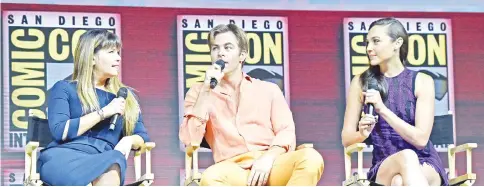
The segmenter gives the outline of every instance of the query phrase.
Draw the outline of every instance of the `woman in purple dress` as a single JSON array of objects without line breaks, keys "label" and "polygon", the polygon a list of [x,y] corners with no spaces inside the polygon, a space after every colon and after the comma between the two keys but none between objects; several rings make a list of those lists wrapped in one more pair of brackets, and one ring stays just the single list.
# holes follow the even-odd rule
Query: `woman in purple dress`
[{"label": "woman in purple dress", "polygon": [[[394,18],[385,18],[375,21],[370,25],[367,37],[367,52],[370,63],[370,68],[360,75],[356,75],[351,83],[346,107],[344,125],[342,132],[342,142],[345,147],[356,143],[360,143],[369,137],[373,146],[373,155],[372,166],[368,173],[368,180],[385,185],[448,185],[448,178],[437,152],[429,139],[434,120],[434,101],[435,93],[433,79],[428,75],[407,69],[405,65],[408,49],[408,35],[403,25]],[[368,114],[369,111],[367,105],[372,105],[375,111],[374,115]],[[369,82],[376,82],[377,89],[369,89]],[[363,110],[366,115],[360,117]]]}]

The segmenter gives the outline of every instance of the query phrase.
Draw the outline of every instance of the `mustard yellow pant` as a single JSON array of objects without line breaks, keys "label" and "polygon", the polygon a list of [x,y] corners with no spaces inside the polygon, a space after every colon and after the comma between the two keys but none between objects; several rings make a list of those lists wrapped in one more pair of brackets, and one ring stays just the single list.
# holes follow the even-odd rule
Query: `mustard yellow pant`
[{"label": "mustard yellow pant", "polygon": [[[321,177],[324,169],[324,162],[322,156],[314,148],[304,148],[299,150],[283,154],[277,157],[273,164],[268,180],[268,185],[273,186],[316,186]],[[262,155],[265,151],[257,151],[255,152],[249,152],[215,164],[206,169],[202,174],[201,185],[204,186],[210,186],[221,185],[225,186],[229,185],[242,186],[246,186],[247,184],[250,173],[250,169],[243,169],[240,164],[254,161]]]}]

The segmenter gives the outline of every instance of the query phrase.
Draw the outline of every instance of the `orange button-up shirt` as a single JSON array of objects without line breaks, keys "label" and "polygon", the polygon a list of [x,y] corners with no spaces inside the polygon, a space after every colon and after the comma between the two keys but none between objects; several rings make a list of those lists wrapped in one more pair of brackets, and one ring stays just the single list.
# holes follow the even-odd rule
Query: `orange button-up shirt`
[{"label": "orange button-up shirt", "polygon": [[[216,163],[250,151],[256,151],[267,150],[272,146],[279,146],[285,148],[287,152],[295,150],[295,128],[292,113],[279,87],[272,83],[259,80],[244,74],[240,87],[240,94],[230,93],[219,85],[210,92],[212,99],[208,114],[209,120],[205,123],[194,117],[192,111],[202,87],[203,83],[193,85],[187,93],[185,98],[184,107],[184,118],[179,131],[179,138],[186,145],[199,146],[204,136],[212,150],[214,159]],[[238,107],[236,95],[241,95]],[[206,116],[197,116],[204,118]]]}]

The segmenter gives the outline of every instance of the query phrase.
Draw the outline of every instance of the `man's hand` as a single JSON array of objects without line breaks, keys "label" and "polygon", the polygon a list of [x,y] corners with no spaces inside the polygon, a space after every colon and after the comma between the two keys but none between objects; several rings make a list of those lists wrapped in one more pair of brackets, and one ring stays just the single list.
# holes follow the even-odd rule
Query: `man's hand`
[{"label": "man's hand", "polygon": [[278,156],[286,152],[287,151],[283,148],[278,146],[274,146],[269,149],[269,150],[256,160],[254,162],[252,166],[251,172],[249,176],[247,185],[250,186],[263,186],[267,184],[271,169],[272,169],[274,161],[275,161]]},{"label": "man's hand", "polygon": [[264,154],[258,159],[254,162],[248,180],[248,186],[263,186],[267,184],[270,172],[272,168],[273,164],[275,160],[275,157],[271,155]]}]

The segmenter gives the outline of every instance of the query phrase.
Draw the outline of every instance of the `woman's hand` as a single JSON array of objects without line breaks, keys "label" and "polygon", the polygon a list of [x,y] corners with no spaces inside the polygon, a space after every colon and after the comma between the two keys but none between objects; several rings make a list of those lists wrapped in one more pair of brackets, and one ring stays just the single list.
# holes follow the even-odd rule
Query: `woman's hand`
[{"label": "woman's hand", "polygon": [[363,95],[365,99],[365,104],[372,104],[376,112],[378,113],[382,110],[386,108],[385,104],[383,102],[379,91],[372,89],[365,91],[364,93],[363,91]]},{"label": "woman's hand", "polygon": [[123,115],[125,110],[125,104],[126,102],[124,98],[114,98],[109,104],[102,109],[104,113],[105,116],[103,117],[108,118],[114,115],[114,114],[118,114]]},{"label": "woman's hand", "polygon": [[132,149],[133,144],[133,140],[132,136],[126,136],[121,139],[115,147],[114,149],[120,151],[125,157],[127,161],[129,154]]},{"label": "woman's hand", "polygon": [[368,138],[372,131],[377,121],[377,116],[374,116],[370,114],[364,114],[364,115],[360,120],[358,124],[360,134],[365,137]]}]

